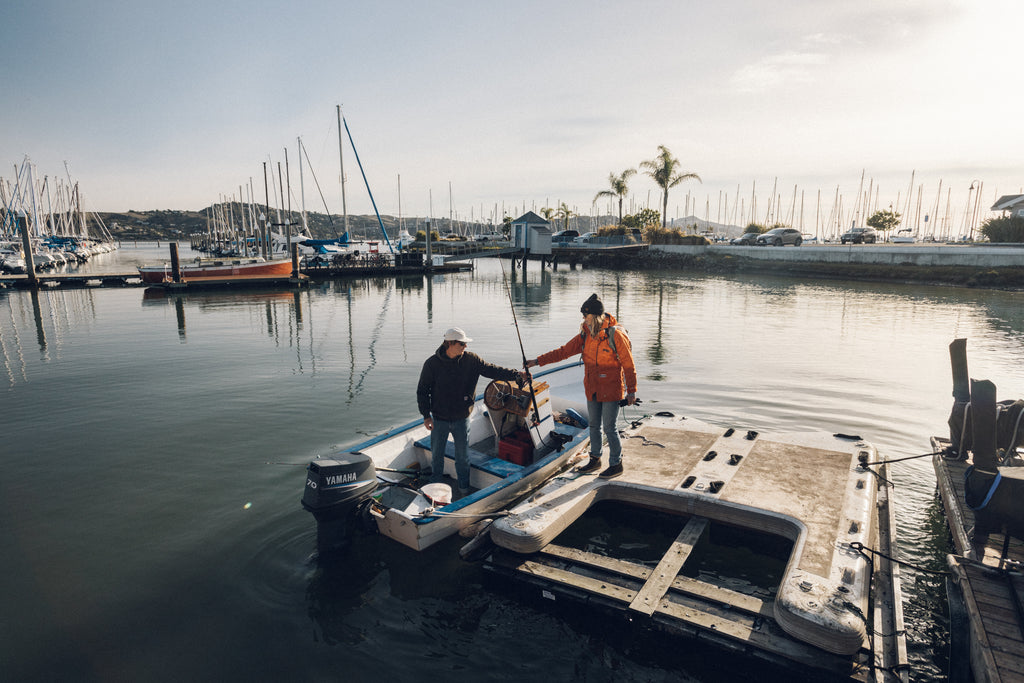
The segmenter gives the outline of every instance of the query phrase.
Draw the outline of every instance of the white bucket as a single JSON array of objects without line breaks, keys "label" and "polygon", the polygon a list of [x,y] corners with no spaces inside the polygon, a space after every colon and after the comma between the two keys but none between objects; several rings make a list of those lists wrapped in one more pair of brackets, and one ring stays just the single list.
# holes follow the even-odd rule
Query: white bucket
[{"label": "white bucket", "polygon": [[421,487],[420,491],[433,501],[435,505],[446,505],[451,503],[452,497],[451,487],[443,483],[430,483]]}]

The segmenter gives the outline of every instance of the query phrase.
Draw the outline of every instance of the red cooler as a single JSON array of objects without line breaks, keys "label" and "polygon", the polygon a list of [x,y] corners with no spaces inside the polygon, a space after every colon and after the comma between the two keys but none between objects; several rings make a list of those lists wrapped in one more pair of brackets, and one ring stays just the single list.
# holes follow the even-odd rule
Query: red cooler
[{"label": "red cooler", "polygon": [[499,457],[504,460],[520,465],[524,466],[532,464],[533,454],[534,447],[529,435],[525,430],[520,429],[510,433],[504,437],[499,441]]}]

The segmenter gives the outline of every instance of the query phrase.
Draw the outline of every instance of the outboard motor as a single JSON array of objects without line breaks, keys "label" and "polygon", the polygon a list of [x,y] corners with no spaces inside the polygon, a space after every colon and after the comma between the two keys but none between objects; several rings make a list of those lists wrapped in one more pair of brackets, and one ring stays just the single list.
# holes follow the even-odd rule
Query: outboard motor
[{"label": "outboard motor", "polygon": [[319,552],[334,550],[345,545],[355,524],[357,512],[361,504],[369,501],[377,487],[377,471],[369,457],[358,453],[342,453],[332,458],[312,461],[306,468],[306,491],[302,496],[302,507],[311,512],[316,519],[316,546]]},{"label": "outboard motor", "polygon": [[376,471],[369,456],[358,453],[341,453],[333,458],[315,460],[308,465],[305,491],[301,505],[318,519],[334,519],[344,517],[351,513],[357,505],[368,498],[377,487]]},{"label": "outboard motor", "polygon": [[341,453],[332,458],[315,460],[308,465],[305,490],[301,503],[304,508],[313,514],[317,522],[318,548],[321,552],[335,549],[346,541],[354,524],[357,510],[362,503],[368,500],[377,487],[376,470],[370,458],[360,453]]}]

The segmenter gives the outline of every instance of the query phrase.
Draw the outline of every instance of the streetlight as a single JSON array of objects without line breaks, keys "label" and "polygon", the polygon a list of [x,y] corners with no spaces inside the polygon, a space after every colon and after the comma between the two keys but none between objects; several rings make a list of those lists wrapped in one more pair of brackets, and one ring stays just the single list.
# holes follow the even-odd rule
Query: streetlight
[{"label": "streetlight", "polygon": [[972,211],[970,201],[972,192],[974,191],[975,187],[979,182],[978,180],[972,180],[969,190],[967,205],[967,210],[969,213],[969,241],[973,242],[975,218],[978,197],[980,197],[980,186],[978,195],[976,195],[975,204],[975,210]]}]

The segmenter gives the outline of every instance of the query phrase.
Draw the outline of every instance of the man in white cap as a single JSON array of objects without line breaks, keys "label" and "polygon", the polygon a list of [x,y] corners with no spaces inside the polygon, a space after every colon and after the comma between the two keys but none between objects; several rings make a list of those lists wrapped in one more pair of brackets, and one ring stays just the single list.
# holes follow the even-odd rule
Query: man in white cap
[{"label": "man in white cap", "polygon": [[522,386],[524,379],[518,370],[500,367],[486,362],[477,355],[466,350],[467,343],[472,341],[461,328],[454,327],[445,331],[443,344],[423,364],[417,388],[418,408],[431,435],[432,463],[432,481],[441,482],[444,469],[444,454],[449,433],[454,437],[455,465],[460,495],[468,494],[470,486],[470,467],[468,453],[468,419],[473,407],[478,379],[482,375],[491,379],[515,381]]}]

